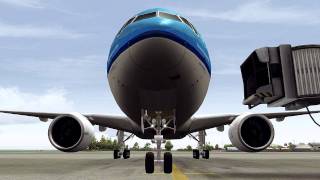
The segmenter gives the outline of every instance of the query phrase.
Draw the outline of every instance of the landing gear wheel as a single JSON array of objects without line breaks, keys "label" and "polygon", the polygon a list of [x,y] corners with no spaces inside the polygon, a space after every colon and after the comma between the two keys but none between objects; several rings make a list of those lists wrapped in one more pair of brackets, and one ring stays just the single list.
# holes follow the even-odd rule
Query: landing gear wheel
[{"label": "landing gear wheel", "polygon": [[119,154],[120,150],[114,150],[113,156],[115,160],[116,159],[120,158]]},{"label": "landing gear wheel", "polygon": [[209,159],[209,150],[203,150],[202,157],[205,159]]},{"label": "landing gear wheel", "polygon": [[154,153],[152,152],[147,152],[145,158],[145,169],[146,173],[147,173],[149,174],[154,172]]},{"label": "landing gear wheel", "polygon": [[194,149],[193,152],[193,158],[198,159],[199,159],[200,154],[199,151],[200,150]]},{"label": "landing gear wheel", "polygon": [[169,152],[165,152],[164,155],[164,173],[171,173],[172,171],[172,154]]},{"label": "landing gear wheel", "polygon": [[123,154],[123,158],[126,159],[130,158],[130,150],[126,149],[124,149]]}]

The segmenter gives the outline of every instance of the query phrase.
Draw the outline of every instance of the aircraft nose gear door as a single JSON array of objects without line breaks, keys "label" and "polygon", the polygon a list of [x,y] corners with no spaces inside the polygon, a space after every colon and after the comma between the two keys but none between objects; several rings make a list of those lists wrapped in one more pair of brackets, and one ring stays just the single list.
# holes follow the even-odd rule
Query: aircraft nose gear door
[{"label": "aircraft nose gear door", "polygon": [[122,155],[124,159],[126,159],[130,158],[130,150],[126,147],[125,143],[126,141],[134,136],[135,135],[131,134],[125,139],[124,140],[125,136],[124,131],[118,130],[117,134],[118,142],[118,148],[120,149],[115,149],[114,152],[114,159],[122,158],[121,157]]},{"label": "aircraft nose gear door", "polygon": [[[147,129],[153,129],[156,133],[156,135],[154,135],[154,139],[152,141],[156,143],[157,148],[156,149],[157,154],[155,160],[154,153],[152,152],[148,152],[146,153],[145,162],[145,169],[146,173],[153,173],[154,171],[154,164],[156,163],[158,164],[163,163],[164,174],[165,173],[171,173],[172,171],[172,156],[171,152],[165,152],[164,155],[163,159],[161,159],[161,144],[165,142],[163,138],[162,131],[165,129],[170,129],[175,133],[176,129],[175,122],[175,111],[174,109],[171,116],[165,116],[167,117],[162,116],[163,111],[156,111],[154,112],[155,116],[149,116],[147,110],[142,110],[141,113],[141,124],[142,132]],[[145,126],[145,121],[146,123],[149,126]]]}]

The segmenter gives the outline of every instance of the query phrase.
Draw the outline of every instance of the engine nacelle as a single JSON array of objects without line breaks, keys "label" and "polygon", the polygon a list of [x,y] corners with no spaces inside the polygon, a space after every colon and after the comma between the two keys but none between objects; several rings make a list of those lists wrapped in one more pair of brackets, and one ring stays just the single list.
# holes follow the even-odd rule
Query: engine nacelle
[{"label": "engine nacelle", "polygon": [[54,147],[61,151],[68,152],[75,152],[83,150],[87,148],[92,141],[94,134],[94,128],[88,119],[79,113],[71,113],[67,115],[61,115],[54,119],[50,125],[48,132],[48,136],[51,143]]},{"label": "engine nacelle", "polygon": [[266,116],[257,114],[246,113],[239,116],[231,123],[229,131],[229,137],[233,145],[242,151],[250,152],[254,152],[263,150],[267,148],[272,142],[274,137],[274,129],[272,124],[270,120]]}]

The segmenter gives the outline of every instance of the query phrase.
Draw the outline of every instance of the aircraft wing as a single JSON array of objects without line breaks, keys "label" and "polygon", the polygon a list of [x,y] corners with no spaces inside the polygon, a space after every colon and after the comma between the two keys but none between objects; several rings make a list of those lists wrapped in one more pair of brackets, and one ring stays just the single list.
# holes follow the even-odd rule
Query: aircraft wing
[{"label": "aircraft wing", "polygon": [[[188,129],[187,131],[191,133],[194,132],[202,130],[208,129],[225,125],[231,124],[236,117],[240,115],[238,114],[226,114],[224,115],[209,116],[199,117],[194,117],[187,121],[185,125],[181,128],[184,129]],[[255,114],[260,114],[265,116],[270,119],[274,119],[275,118],[280,121],[284,120],[285,116],[286,117],[309,114],[309,112],[307,111],[297,111],[293,112],[285,112],[265,113],[257,113]],[[310,111],[310,113],[319,113],[320,111]]]},{"label": "aircraft wing", "polygon": [[[141,131],[139,127],[130,119],[128,117],[122,116],[109,115],[91,114],[81,114],[84,116],[94,125],[98,125],[101,126],[115,129],[133,133],[139,132]],[[0,110],[0,113],[5,113],[10,114],[21,115],[26,116],[37,117],[42,121],[46,122],[49,119],[53,119],[59,116],[64,115],[68,115],[68,113],[58,113],[38,112],[18,111],[10,111]]]}]

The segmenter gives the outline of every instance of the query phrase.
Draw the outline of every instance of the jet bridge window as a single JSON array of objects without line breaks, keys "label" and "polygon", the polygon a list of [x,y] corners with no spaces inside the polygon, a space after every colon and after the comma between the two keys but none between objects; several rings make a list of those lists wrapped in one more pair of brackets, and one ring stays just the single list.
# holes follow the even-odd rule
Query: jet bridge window
[{"label": "jet bridge window", "polygon": [[181,20],[175,15],[170,14],[162,12],[159,12],[159,16],[165,18],[178,21],[181,22]]},{"label": "jet bridge window", "polygon": [[197,31],[192,24],[186,19],[182,17],[180,17],[183,21],[185,23],[197,34],[199,33]]},{"label": "jet bridge window", "polygon": [[154,17],[158,14],[155,12],[150,12],[152,13],[142,14],[144,15],[140,15],[133,21],[135,22],[145,19]]}]

